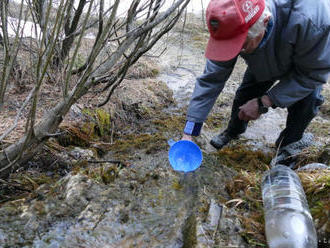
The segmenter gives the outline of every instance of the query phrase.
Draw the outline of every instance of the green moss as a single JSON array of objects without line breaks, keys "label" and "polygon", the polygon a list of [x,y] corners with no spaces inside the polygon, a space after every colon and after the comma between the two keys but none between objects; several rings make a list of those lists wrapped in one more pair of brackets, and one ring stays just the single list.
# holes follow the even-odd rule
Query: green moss
[{"label": "green moss", "polygon": [[208,128],[213,129],[217,128],[221,128],[225,126],[223,125],[226,125],[227,121],[227,117],[226,119],[223,115],[210,115],[207,119],[205,123],[207,124]]},{"label": "green moss", "polygon": [[[147,154],[152,154],[168,148],[167,140],[169,135],[173,136],[180,135],[185,123],[185,116],[172,116],[170,117],[161,112],[158,113],[146,107],[145,112],[151,116],[157,116],[160,118],[151,120],[151,123],[147,122],[145,123],[144,128],[151,126],[154,132],[156,128],[157,133],[152,133],[130,134],[119,136],[121,137],[116,136],[117,140],[115,140],[113,144],[97,144],[102,137],[102,141],[107,141],[107,136],[111,131],[111,125],[110,115],[103,110],[95,110],[85,109],[84,113],[94,119],[94,121],[81,124],[78,126],[62,126],[60,129],[66,133],[57,139],[61,147],[72,145],[83,147],[90,147],[93,143],[93,147],[96,147],[98,155],[103,153],[99,153],[105,151],[112,153],[113,157],[122,161],[126,161],[131,159],[136,158],[136,150],[140,150]],[[74,171],[79,171],[79,166],[74,166]]]},{"label": "green moss", "polygon": [[258,248],[267,247],[267,244],[266,243],[262,243],[255,240],[252,235],[244,232],[242,233],[241,234],[241,235],[247,242],[250,246],[251,247]]},{"label": "green moss", "polygon": [[102,109],[96,109],[95,118],[97,122],[97,126],[99,130],[101,138],[102,137],[107,133],[108,134],[110,134],[111,127],[110,118],[110,114],[105,111]]},{"label": "green moss", "polygon": [[90,136],[90,137],[94,139],[95,138],[96,138],[95,130],[96,128],[96,124],[92,122],[86,122],[88,123],[83,123],[81,127],[81,131],[84,133],[85,133]]},{"label": "green moss", "polygon": [[116,166],[118,165],[113,165],[109,166],[102,166],[95,168],[87,168],[83,170],[82,171],[83,174],[96,181],[100,183],[107,184],[109,184],[115,181],[115,180],[118,176],[119,171],[120,169]]},{"label": "green moss", "polygon": [[174,180],[172,184],[172,188],[175,190],[182,190],[183,189],[183,185],[181,184],[179,180]]},{"label": "green moss", "polygon": [[152,121],[152,122],[157,130],[163,132],[171,132],[169,133],[178,132],[182,132],[183,129],[185,124],[185,116],[183,115],[179,116],[171,116],[167,118],[163,119],[157,119]]},{"label": "green moss", "polygon": [[89,133],[87,132],[94,134],[94,130],[98,135],[98,136],[102,137],[111,133],[111,118],[110,113],[101,108],[98,108],[94,110],[90,109],[85,109],[84,108],[83,113],[87,115],[92,119],[92,120],[91,124],[90,122],[84,123],[83,128],[84,126],[86,127],[81,130],[87,133]]},{"label": "green moss", "polygon": [[32,174],[28,172],[22,172],[22,173],[15,175],[15,181],[19,183],[21,187],[25,189],[26,190],[33,190],[37,189],[40,185],[47,184],[51,184],[55,182],[59,177],[60,176],[51,176],[53,177],[48,176],[44,173],[34,173]]},{"label": "green moss", "polygon": [[154,67],[151,71],[152,77],[156,77],[159,73],[159,70],[155,68]]},{"label": "green moss", "polygon": [[118,177],[118,173],[119,169],[116,167],[109,167],[111,168],[104,169],[102,170],[100,174],[101,174],[101,178],[103,183],[106,184],[108,184],[114,182],[115,178]]},{"label": "green moss", "polygon": [[246,146],[240,145],[234,145],[236,146],[226,147],[217,152],[217,156],[221,164],[225,165],[229,167],[233,168],[238,171],[242,169],[246,171],[264,171],[268,169],[272,158],[271,154],[266,154],[261,151],[253,151],[246,148]]},{"label": "green moss", "polygon": [[78,160],[78,161],[74,163],[72,167],[73,167],[72,172],[74,175],[79,173],[80,172],[84,169],[86,169],[88,165],[88,161],[86,160]]},{"label": "green moss", "polygon": [[68,124],[60,126],[60,129],[64,134],[58,137],[57,136],[57,140],[61,146],[67,147],[70,146],[89,147],[91,143],[95,142],[101,139],[106,140],[111,133],[112,129],[111,124],[111,118],[109,113],[102,109],[97,109],[93,110],[89,109],[85,109],[81,112],[90,117],[88,118],[92,121],[88,121],[81,123],[77,123],[69,125]]},{"label": "green moss", "polygon": [[127,135],[121,139],[116,141],[114,144],[109,146],[110,151],[115,154],[115,157],[124,159],[125,160],[129,159],[132,156],[136,154],[136,149],[141,150],[148,154],[152,154],[158,151],[167,149],[167,140],[160,132],[155,134],[141,134],[137,135],[131,134],[132,135]]}]

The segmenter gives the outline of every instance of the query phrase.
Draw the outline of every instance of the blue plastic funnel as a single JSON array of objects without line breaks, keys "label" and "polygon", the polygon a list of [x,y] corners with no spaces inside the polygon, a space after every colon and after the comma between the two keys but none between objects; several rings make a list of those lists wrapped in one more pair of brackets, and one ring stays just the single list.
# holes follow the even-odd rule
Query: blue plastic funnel
[{"label": "blue plastic funnel", "polygon": [[172,140],[167,141],[171,147],[170,148],[168,156],[169,157],[169,161],[173,169],[177,171],[190,172],[196,170],[201,164],[203,157],[202,158],[202,153],[198,145],[191,141],[185,140],[181,140],[176,142]]}]

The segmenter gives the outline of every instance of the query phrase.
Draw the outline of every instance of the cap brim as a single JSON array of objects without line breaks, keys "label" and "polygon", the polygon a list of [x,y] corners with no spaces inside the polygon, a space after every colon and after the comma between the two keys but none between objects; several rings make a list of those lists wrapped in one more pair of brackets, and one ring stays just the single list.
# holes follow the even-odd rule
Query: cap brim
[{"label": "cap brim", "polygon": [[209,60],[223,61],[227,61],[232,59],[238,55],[242,48],[247,36],[248,32],[248,31],[245,32],[231,39],[223,40],[218,40],[211,37],[209,39],[206,50],[205,54],[206,58],[211,59]]}]

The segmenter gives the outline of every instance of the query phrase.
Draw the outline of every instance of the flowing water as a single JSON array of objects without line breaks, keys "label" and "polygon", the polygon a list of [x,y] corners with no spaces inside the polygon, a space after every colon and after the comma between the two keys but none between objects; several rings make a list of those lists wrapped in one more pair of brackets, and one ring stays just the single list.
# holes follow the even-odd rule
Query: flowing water
[{"label": "flowing water", "polygon": [[168,44],[164,43],[160,43],[160,47],[165,46],[165,51],[160,58],[160,73],[157,79],[165,82],[168,86],[173,92],[174,97],[177,101],[180,107],[188,104],[190,96],[193,91],[196,77],[200,75],[204,68],[205,61],[204,52],[200,49],[196,49],[192,44],[184,41],[191,40],[193,34],[189,34],[179,35],[175,37],[173,43]]}]

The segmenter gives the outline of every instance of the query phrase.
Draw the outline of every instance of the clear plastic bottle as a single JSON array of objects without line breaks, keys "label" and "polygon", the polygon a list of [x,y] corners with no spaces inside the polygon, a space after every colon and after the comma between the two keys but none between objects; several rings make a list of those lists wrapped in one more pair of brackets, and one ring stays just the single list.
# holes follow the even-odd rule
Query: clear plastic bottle
[{"label": "clear plastic bottle", "polygon": [[270,248],[317,248],[317,236],[304,191],[299,178],[296,173],[287,166],[277,165],[265,173],[262,182],[262,194],[264,206],[265,218],[265,227],[267,242]]}]

